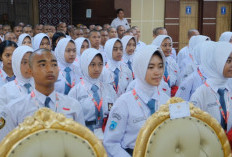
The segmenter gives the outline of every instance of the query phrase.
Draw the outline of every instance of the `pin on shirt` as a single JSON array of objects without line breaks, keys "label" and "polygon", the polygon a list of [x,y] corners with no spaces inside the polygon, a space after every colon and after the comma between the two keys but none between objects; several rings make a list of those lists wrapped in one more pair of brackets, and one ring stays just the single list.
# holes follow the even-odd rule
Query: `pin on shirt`
[{"label": "pin on shirt", "polygon": [[0,117],[0,129],[2,129],[5,125],[5,119],[2,117]]},{"label": "pin on shirt", "polygon": [[114,130],[116,128],[117,124],[117,122],[113,121],[111,121],[110,128],[110,130]]}]

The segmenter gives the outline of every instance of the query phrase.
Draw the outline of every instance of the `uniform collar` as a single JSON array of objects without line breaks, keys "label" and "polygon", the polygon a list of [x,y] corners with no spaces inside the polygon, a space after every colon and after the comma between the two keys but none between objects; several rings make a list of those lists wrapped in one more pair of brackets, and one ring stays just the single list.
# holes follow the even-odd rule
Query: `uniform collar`
[{"label": "uniform collar", "polygon": [[[43,105],[43,107],[47,96],[41,93],[35,89],[35,95],[36,99],[40,101]],[[52,102],[55,104],[56,98],[56,94],[55,90],[47,97],[50,97]]]}]

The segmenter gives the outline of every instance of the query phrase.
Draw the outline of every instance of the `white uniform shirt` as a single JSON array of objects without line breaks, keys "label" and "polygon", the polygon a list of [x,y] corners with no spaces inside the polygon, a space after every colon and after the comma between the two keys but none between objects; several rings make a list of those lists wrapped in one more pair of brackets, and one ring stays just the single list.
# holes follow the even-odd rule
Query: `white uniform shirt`
[{"label": "white uniform shirt", "polygon": [[[26,95],[13,101],[9,104],[3,108],[3,111],[10,120],[13,123],[8,123],[7,121],[5,127],[7,127],[7,130],[11,130],[18,126],[19,124],[23,122],[25,118],[34,114],[39,108],[44,107],[45,107],[45,104],[46,96],[36,90],[35,91],[35,97],[32,97],[30,93],[30,95]],[[52,99],[49,103],[50,109],[56,112],[64,114],[67,118],[71,118],[83,125],[85,126],[83,113],[82,108],[78,101],[68,96],[53,91],[49,96]],[[7,134],[0,134],[0,139],[6,135]]]},{"label": "white uniform shirt", "polygon": [[116,28],[120,25],[124,26],[126,30],[130,28],[129,24],[127,20],[128,19],[123,18],[123,20],[122,20],[117,17],[118,18],[116,18],[112,21],[111,26],[112,27]]},{"label": "white uniform shirt", "polygon": [[176,51],[173,47],[171,53],[170,57],[171,56],[176,62],[177,58]]},{"label": "white uniform shirt", "polygon": [[176,85],[178,76],[179,68],[175,60],[170,56],[168,57],[166,57],[166,61],[168,64],[167,68],[169,77],[170,77],[170,85],[171,87]]},{"label": "white uniform shirt", "polygon": [[[221,113],[219,107],[219,106],[216,102],[216,98],[217,96],[218,102],[219,100],[219,95],[217,92],[218,88],[211,87],[216,94],[216,96],[215,98],[215,95],[211,90],[210,88],[206,87],[206,85],[204,84],[200,86],[191,97],[190,101],[193,102],[196,107],[198,107],[204,111],[208,112],[211,116],[215,118],[220,124],[221,122]],[[230,93],[229,94],[227,89],[225,92],[225,93],[224,97],[226,105],[227,106],[229,106],[229,109],[227,108],[227,112],[228,110],[231,112],[232,110],[232,97]],[[230,113],[227,126],[227,131],[229,131],[232,126],[232,117]]]},{"label": "white uniform shirt", "polygon": [[189,57],[189,48],[190,47],[186,46],[182,48],[179,52],[177,56],[177,62],[180,70],[181,72],[184,67],[182,64],[182,62],[185,58]]},{"label": "white uniform shirt", "polygon": [[[55,91],[56,91],[60,93],[64,94],[65,90],[66,78],[66,72],[63,70],[67,67],[62,67],[64,68],[60,68],[59,75],[57,80],[55,84]],[[79,83],[82,77],[83,76],[79,73],[81,72],[79,71],[77,66],[73,64],[69,67],[71,68],[70,74],[71,78],[71,84],[73,88],[75,85]]]},{"label": "white uniform shirt", "polygon": [[[118,87],[118,91],[117,93],[118,97],[126,91],[127,87],[132,80],[133,80],[130,69],[123,63],[121,63],[120,66],[119,71],[120,69],[119,76]],[[103,70],[103,76],[102,74],[103,82],[109,84],[110,84],[113,89],[114,87],[114,80],[115,76],[114,71],[116,68],[115,66],[105,66]]]},{"label": "white uniform shirt", "polygon": [[8,76],[2,68],[0,68],[0,87],[7,83],[8,83],[7,79],[6,79]]},{"label": "white uniform shirt", "polygon": [[[93,97],[90,97],[90,95],[93,96],[93,92],[91,91],[92,85],[87,81],[83,80],[82,82],[78,83],[75,87],[71,89],[68,95],[69,96],[79,101],[81,105],[83,110],[84,116],[85,121],[92,121],[96,120],[95,111],[95,105],[92,100]],[[102,106],[103,112],[103,116],[106,117],[109,113],[109,111],[117,97],[113,90],[109,85],[102,83],[98,83],[97,85],[99,89],[98,90],[98,94],[100,98],[103,98],[103,102]],[[82,84],[83,82],[84,84],[84,85]]]},{"label": "white uniform shirt", "polygon": [[[13,100],[20,97],[24,97],[23,96],[28,94],[28,92],[26,88],[23,84],[17,83],[15,82],[17,81],[13,81],[9,82],[4,85],[0,88],[0,106],[3,105],[3,106],[8,104],[9,103]],[[30,86],[30,91],[32,91],[34,85],[32,84],[31,88]]]},{"label": "white uniform shirt", "polygon": [[196,90],[199,87],[203,84],[207,77],[206,77],[205,73],[201,70],[201,72],[203,75],[203,77],[204,75],[203,80],[200,76],[197,71],[195,71],[191,74],[181,83],[175,96],[178,97],[179,97],[185,100],[185,101],[189,101],[191,96]]},{"label": "white uniform shirt", "polygon": [[[159,91],[162,91],[170,97],[171,95],[171,90],[167,83],[162,79],[159,86],[158,85]],[[126,92],[127,90],[127,92],[133,90],[135,86],[136,80],[132,80],[134,81],[131,81],[127,88]]]},{"label": "white uniform shirt", "polygon": [[145,46],[146,46],[146,44],[140,40],[137,42],[137,43],[135,51],[136,54],[136,50],[137,51]]},{"label": "white uniform shirt", "polygon": [[[149,100],[145,99],[139,99],[139,102],[143,105],[139,106],[139,105],[131,91],[129,91],[121,96],[115,103],[115,104],[111,110],[107,124],[105,130],[103,143],[109,156],[110,157],[112,156],[117,157],[127,157],[131,156],[123,149],[129,148],[133,150],[135,145],[136,139],[141,128],[149,117],[150,115],[150,111],[146,104]],[[166,102],[169,98],[167,95],[160,91],[160,95],[157,94],[154,99],[156,100],[155,103],[155,111],[157,111],[161,105],[166,103]],[[144,94],[142,93],[138,93],[138,95],[142,96]],[[111,128],[114,123],[115,127]]]}]

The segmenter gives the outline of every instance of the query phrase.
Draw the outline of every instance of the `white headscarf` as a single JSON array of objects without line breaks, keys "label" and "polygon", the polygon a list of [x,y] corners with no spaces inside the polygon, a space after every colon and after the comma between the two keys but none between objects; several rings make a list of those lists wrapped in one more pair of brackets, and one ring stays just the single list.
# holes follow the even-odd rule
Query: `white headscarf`
[{"label": "white headscarf", "polygon": [[227,60],[232,51],[232,44],[231,44],[227,42],[218,42],[216,43],[211,55],[207,55],[207,60],[205,57],[205,66],[207,73],[208,78],[207,81],[210,85],[212,85],[216,88],[225,87],[225,85],[228,79],[223,76],[223,70]]},{"label": "white headscarf", "polygon": [[99,51],[94,48],[89,48],[85,50],[84,51],[81,56],[80,64],[81,70],[83,74],[84,78],[85,79],[91,83],[92,84],[98,84],[96,83],[100,82],[100,77],[102,76],[97,77],[99,78],[94,79],[89,76],[89,72],[88,69],[89,65],[93,59],[97,54],[100,54],[102,57],[103,58],[102,54],[99,52],[101,51]]},{"label": "white headscarf", "polygon": [[207,78],[208,77],[207,62],[208,64],[207,60],[211,57],[213,56],[213,52],[216,46],[216,42],[212,41],[205,41],[201,44],[199,44],[194,48],[197,50],[199,50],[197,55],[193,54],[196,56],[197,56],[195,60],[197,60],[198,64],[199,64],[198,66],[203,75],[203,76]]},{"label": "white headscarf", "polygon": [[146,46],[142,49],[141,49],[135,54],[133,67],[136,78],[136,86],[140,89],[139,93],[146,93],[144,94],[148,97],[151,97],[154,93],[157,88],[156,86],[151,86],[151,85],[147,83],[145,79],[148,66],[151,59],[151,58],[155,52],[158,53],[160,53],[163,61],[163,68],[165,71],[165,57],[163,53],[158,46],[151,45],[147,45],[149,46]]},{"label": "white headscarf", "polygon": [[40,33],[38,34],[35,36],[34,35],[33,44],[33,49],[35,50],[39,49],[41,42],[44,37],[47,37],[49,41],[51,47],[51,42],[49,36],[44,33]]},{"label": "white headscarf", "polygon": [[71,63],[67,63],[64,56],[65,52],[65,50],[69,42],[72,41],[74,42],[74,46],[75,44],[75,43],[72,39],[68,38],[62,38],[57,44],[56,48],[55,49],[55,55],[59,63],[58,63],[61,68],[65,68],[70,66],[73,64]]},{"label": "white headscarf", "polygon": [[20,46],[23,44],[23,40],[27,37],[29,37],[32,43],[32,39],[30,35],[25,33],[24,33],[20,35],[18,39],[17,45]]},{"label": "white headscarf", "polygon": [[169,38],[172,44],[172,38],[170,36],[166,35],[159,35],[152,41],[152,45],[157,45],[155,46],[161,47],[161,45],[165,38]]},{"label": "white headscarf", "polygon": [[189,41],[190,54],[191,53],[192,55],[194,47],[201,43],[205,41],[209,40],[211,39],[207,36],[202,35],[198,35],[196,36],[192,36]]},{"label": "white headscarf", "polygon": [[27,79],[22,76],[21,69],[21,62],[23,58],[23,57],[27,52],[31,52],[35,51],[30,47],[25,45],[21,46],[20,46],[15,49],[13,54],[12,57],[12,68],[18,82],[23,84],[28,83],[32,83],[32,78]]},{"label": "white headscarf", "polygon": [[119,67],[121,63],[121,61],[116,61],[112,58],[113,48],[116,41],[119,41],[121,44],[121,40],[118,38],[112,38],[108,40],[107,39],[107,43],[106,41],[104,48],[104,51],[106,54],[108,61],[108,63],[109,67],[114,66],[115,68],[119,68]]},{"label": "white headscarf", "polygon": [[81,37],[80,37],[76,39],[75,42],[76,47],[77,57],[80,57],[81,56],[80,49],[81,51],[81,47],[84,41],[87,41],[89,45],[90,48],[91,46],[90,42],[87,38]]},{"label": "white headscarf", "polygon": [[232,36],[232,32],[226,32],[222,33],[219,39],[219,41],[222,41],[229,42]]},{"label": "white headscarf", "polygon": [[136,40],[134,36],[133,36],[128,35],[124,36],[121,40],[123,47],[123,54],[124,52],[123,57],[128,58],[126,59],[132,61],[132,59],[134,55],[134,52],[132,55],[128,55],[126,51],[126,49],[127,45],[131,38],[132,39],[133,38],[135,42],[135,45],[137,45]]}]

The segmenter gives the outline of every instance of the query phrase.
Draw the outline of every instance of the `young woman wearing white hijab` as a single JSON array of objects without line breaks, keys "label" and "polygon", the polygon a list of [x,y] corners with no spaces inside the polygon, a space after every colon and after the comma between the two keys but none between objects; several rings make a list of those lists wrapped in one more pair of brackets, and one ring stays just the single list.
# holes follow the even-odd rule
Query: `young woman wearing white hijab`
[{"label": "young woman wearing white hijab", "polygon": [[33,89],[34,87],[34,83],[33,79],[30,74],[29,69],[29,57],[33,51],[33,50],[31,47],[27,46],[19,46],[19,47],[15,49],[12,58],[12,65],[13,71],[16,77],[17,78],[13,81],[9,82],[1,87],[0,90],[0,105],[6,105],[11,101],[17,98],[30,93]]},{"label": "young woman wearing white hijab", "polygon": [[132,80],[133,80],[130,69],[128,67],[123,61],[121,61],[123,54],[122,50],[123,50],[122,44],[119,38],[112,38],[107,41],[105,45],[104,50],[106,53],[108,60],[108,62],[106,66],[104,67],[103,71],[103,75],[102,77],[104,82],[111,85],[111,86],[115,91],[118,96],[118,97],[126,91],[127,87]]},{"label": "young woman wearing white hijab", "polygon": [[190,49],[189,57],[187,57],[182,61],[181,62],[182,69],[179,74],[178,79],[177,85],[181,85],[179,84],[184,81],[191,73],[197,69],[197,63],[196,59],[197,61],[197,56],[194,56],[194,48],[199,44],[200,44],[205,41],[210,41],[210,38],[207,36],[202,35],[198,35],[196,36],[192,36],[189,41],[189,51]]},{"label": "young woman wearing white hijab", "polygon": [[80,59],[81,55],[85,49],[87,49],[91,47],[90,42],[87,38],[82,37],[78,37],[80,38],[75,39],[74,43],[75,41],[77,55],[74,63],[76,66],[80,67]]},{"label": "young woman wearing white hijab", "polygon": [[82,80],[75,86],[71,90],[68,95],[79,101],[83,109],[85,122],[86,125],[99,139],[103,139],[103,128],[102,130],[104,120],[108,116],[110,108],[111,108],[116,98],[116,93],[115,95],[113,89],[109,87],[109,85],[102,83],[100,77],[103,67],[103,58],[101,53],[97,50],[93,48],[88,48],[90,49],[85,50],[81,56],[81,61],[80,63],[83,76]]},{"label": "young woman wearing white hijab", "polygon": [[59,68],[59,75],[57,80],[55,84],[55,90],[60,93],[67,95],[72,87],[74,87],[79,81],[80,83],[81,76],[80,71],[76,68],[78,68],[74,63],[74,62],[76,58],[76,48],[75,43],[72,39],[68,38],[62,38],[58,43],[55,49],[55,55],[57,59]]},{"label": "young woman wearing white hijab", "polygon": [[17,45],[19,46],[26,45],[32,47],[32,39],[30,35],[28,34],[24,33],[20,35],[18,39]]},{"label": "young woman wearing white hijab", "polygon": [[123,45],[123,61],[128,67],[131,71],[131,74],[133,78],[134,80],[135,78],[132,67],[133,63],[133,58],[135,51],[136,47],[137,43],[136,45],[136,40],[134,36],[131,36],[128,35],[124,36],[121,40],[121,41]]},{"label": "young woman wearing white hijab", "polygon": [[191,101],[198,107],[204,111],[208,112],[211,116],[212,116],[219,122],[226,132],[229,131],[232,126],[232,117],[230,113],[231,113],[232,109],[232,102],[231,98],[232,96],[228,90],[227,83],[228,78],[232,78],[232,44],[224,42],[217,42],[214,50],[211,55],[208,55],[208,58],[205,63],[208,77],[205,83],[199,87],[191,97],[190,101]]},{"label": "young woman wearing white hijab", "polygon": [[38,49],[42,48],[46,49],[51,50],[51,43],[50,39],[48,35],[44,33],[41,33],[37,34],[35,37],[34,35],[33,41],[33,45],[32,45],[34,50],[38,50]]},{"label": "young woman wearing white hijab", "polygon": [[181,83],[175,96],[178,97],[180,97],[186,101],[190,101],[189,100],[191,96],[196,90],[198,87],[202,85],[206,81],[207,77],[207,70],[204,69],[206,69],[205,64],[207,61],[209,55],[212,55],[212,53],[214,50],[216,45],[215,42],[211,41],[206,41],[202,43],[197,45],[194,49],[194,56],[198,56],[194,58],[197,63],[197,70],[196,70],[192,73],[182,82]]},{"label": "young woman wearing white hijab", "polygon": [[105,147],[109,157],[128,157],[132,156],[133,151],[138,133],[145,122],[153,113],[157,111],[162,104],[166,103],[169,97],[161,91],[158,90],[158,87],[163,76],[165,65],[165,58],[163,53],[158,47],[153,45],[149,45],[140,50],[135,54],[133,67],[136,77],[136,81],[135,88],[119,97],[112,108],[110,112],[109,118],[106,127],[104,135],[104,139],[103,143]]},{"label": "young woman wearing white hijab", "polygon": [[166,60],[165,66],[164,77],[163,76],[164,81],[168,83],[168,84],[171,89],[171,96],[174,96],[178,87],[176,86],[177,84],[177,79],[179,71],[179,68],[175,60],[171,57],[170,57],[172,49],[172,38],[170,36],[166,35],[159,35],[153,40],[153,44],[161,48],[165,56]]},{"label": "young woman wearing white hijab", "polygon": [[222,33],[219,39],[219,41],[223,41],[232,43],[232,32],[225,32],[223,33]]}]

